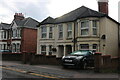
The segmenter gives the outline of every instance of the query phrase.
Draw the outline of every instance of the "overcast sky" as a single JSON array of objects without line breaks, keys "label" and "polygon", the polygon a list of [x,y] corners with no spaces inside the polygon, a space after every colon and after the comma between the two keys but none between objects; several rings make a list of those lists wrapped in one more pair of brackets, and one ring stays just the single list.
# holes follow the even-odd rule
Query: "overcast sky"
[{"label": "overcast sky", "polygon": [[[11,23],[13,19],[14,14],[17,13],[23,13],[25,17],[31,17],[39,21],[41,21],[47,17],[50,16],[54,18],[58,17],[71,11],[82,6],[83,5],[94,10],[98,11],[98,7],[97,0],[0,0],[0,22],[9,23]],[[117,22],[118,20],[118,3],[120,0],[109,0],[109,16],[116,20]]]}]

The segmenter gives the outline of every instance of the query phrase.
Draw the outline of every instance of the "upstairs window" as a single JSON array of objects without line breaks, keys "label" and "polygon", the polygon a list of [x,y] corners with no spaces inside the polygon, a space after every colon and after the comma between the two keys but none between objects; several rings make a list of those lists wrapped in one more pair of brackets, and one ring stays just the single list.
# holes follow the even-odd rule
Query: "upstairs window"
[{"label": "upstairs window", "polygon": [[17,32],[17,37],[21,37],[21,29],[18,29]]},{"label": "upstairs window", "polygon": [[84,36],[89,35],[89,21],[82,21],[81,24],[81,35]]},{"label": "upstairs window", "polygon": [[93,31],[93,35],[97,35],[97,22],[98,21],[94,20],[92,21],[93,25],[93,28],[92,26]]},{"label": "upstairs window", "polygon": [[49,38],[53,38],[53,27],[49,27]]},{"label": "upstairs window", "polygon": [[63,25],[59,25],[58,27],[59,31],[59,39],[62,39],[63,37]]},{"label": "upstairs window", "polygon": [[47,36],[47,27],[45,26],[43,27],[41,27],[41,38],[46,38]]},{"label": "upstairs window", "polygon": [[67,36],[68,38],[72,38],[72,23],[68,23],[70,24],[67,24]]},{"label": "upstairs window", "polygon": [[1,34],[1,38],[3,39],[7,39],[7,31],[2,31]]}]

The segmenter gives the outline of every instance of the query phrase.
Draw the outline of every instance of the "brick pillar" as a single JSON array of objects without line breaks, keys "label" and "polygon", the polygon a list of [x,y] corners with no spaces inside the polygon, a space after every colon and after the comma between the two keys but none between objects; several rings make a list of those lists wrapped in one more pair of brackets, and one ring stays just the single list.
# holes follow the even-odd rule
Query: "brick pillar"
[{"label": "brick pillar", "polygon": [[103,63],[103,68],[106,69],[110,69],[111,63],[111,56],[109,55],[104,55],[103,57],[102,55]]},{"label": "brick pillar", "polygon": [[23,54],[22,59],[22,63],[25,64],[27,63],[27,53],[28,52],[24,51],[21,53]]},{"label": "brick pillar", "polygon": [[94,69],[95,72],[100,72],[101,66],[101,54],[103,53],[99,52],[96,52],[94,56],[95,59],[94,64],[95,68]]},{"label": "brick pillar", "polygon": [[36,63],[34,63],[35,61],[35,52],[33,50],[30,54],[30,63],[31,65]]}]

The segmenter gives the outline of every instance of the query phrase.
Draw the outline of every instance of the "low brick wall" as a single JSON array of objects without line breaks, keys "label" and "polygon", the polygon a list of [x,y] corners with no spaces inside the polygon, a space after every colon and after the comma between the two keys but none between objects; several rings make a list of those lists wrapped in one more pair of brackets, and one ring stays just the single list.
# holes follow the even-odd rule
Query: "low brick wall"
[{"label": "low brick wall", "polygon": [[111,58],[111,56],[109,55],[100,55],[103,53],[98,54],[97,52],[95,55],[95,69],[94,67],[96,73],[97,72],[107,72],[118,71],[118,68],[120,70],[119,62],[119,58]]},{"label": "low brick wall", "polygon": [[2,53],[2,60],[7,61],[21,61],[22,59],[22,54],[20,53]]},{"label": "low brick wall", "polygon": [[31,58],[30,64],[42,64],[55,65],[61,65],[61,58],[56,58],[56,56],[54,55],[48,55],[50,56],[44,55],[40,55],[30,54],[32,55]]}]

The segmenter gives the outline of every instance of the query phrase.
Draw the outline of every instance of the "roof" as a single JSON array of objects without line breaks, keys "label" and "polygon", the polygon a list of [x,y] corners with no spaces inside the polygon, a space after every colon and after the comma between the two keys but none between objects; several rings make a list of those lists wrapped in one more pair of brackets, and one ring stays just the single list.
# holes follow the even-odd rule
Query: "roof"
[{"label": "roof", "polygon": [[28,17],[29,18],[26,18],[22,20],[14,19],[16,20],[14,20],[17,25],[17,26],[22,27],[32,28],[36,28],[36,27],[39,23],[39,22],[32,18]]},{"label": "roof", "polygon": [[10,24],[4,23],[0,23],[0,29],[10,29]]},{"label": "roof", "polygon": [[81,18],[92,17],[99,17],[97,18],[104,17],[109,17],[107,18],[111,19],[117,23],[118,23],[118,22],[108,16],[107,14],[96,11],[91,9],[84,6],[81,6],[81,7],[74,10],[68,13],[63,15],[63,16],[56,18],[49,17],[44,20],[40,23],[40,25],[49,24],[56,24],[60,23],[71,22]]},{"label": "roof", "polygon": [[54,18],[50,17],[47,17],[46,19],[41,22],[41,24],[50,24],[54,23],[55,19],[54,21]]},{"label": "roof", "polygon": [[81,7],[74,10],[68,13],[63,15],[63,16],[53,19],[54,18],[49,17],[42,21],[41,24],[46,24],[50,23],[51,24],[58,23],[69,22],[77,20],[79,18],[92,17],[102,17],[106,15],[106,14],[99,12],[95,11],[84,6],[81,6]]}]

